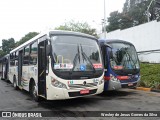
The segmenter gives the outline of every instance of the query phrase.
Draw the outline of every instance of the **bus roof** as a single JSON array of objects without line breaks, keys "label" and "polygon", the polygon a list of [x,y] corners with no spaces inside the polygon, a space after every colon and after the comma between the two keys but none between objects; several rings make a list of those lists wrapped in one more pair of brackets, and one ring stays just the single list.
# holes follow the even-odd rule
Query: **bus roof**
[{"label": "bus roof", "polygon": [[0,58],[0,62],[1,61],[6,58],[9,57],[9,54],[6,54],[6,55]]},{"label": "bus roof", "polygon": [[100,44],[109,43],[124,43],[133,45],[133,44],[129,42],[124,40],[114,39],[100,39],[98,40]]},{"label": "bus roof", "polygon": [[40,34],[42,33],[39,34],[26,42],[17,47],[11,51],[9,52],[12,53],[18,50],[32,42],[45,35],[46,34]]},{"label": "bus roof", "polygon": [[55,31],[50,31],[49,34],[52,35],[50,34],[59,35],[73,35],[80,36],[87,37],[95,39],[98,39],[96,38],[95,37],[88,34],[78,32],[68,31],[62,30],[64,31],[60,30],[53,30]]},{"label": "bus roof", "polygon": [[90,35],[78,32],[69,31],[61,30],[52,30],[54,31],[49,31],[41,33],[29,40],[16,48],[9,52],[12,53],[26,46],[30,43],[33,42],[39,38],[45,36],[46,35],[50,36],[48,35],[74,35],[78,36],[87,37],[97,40],[95,37]]}]

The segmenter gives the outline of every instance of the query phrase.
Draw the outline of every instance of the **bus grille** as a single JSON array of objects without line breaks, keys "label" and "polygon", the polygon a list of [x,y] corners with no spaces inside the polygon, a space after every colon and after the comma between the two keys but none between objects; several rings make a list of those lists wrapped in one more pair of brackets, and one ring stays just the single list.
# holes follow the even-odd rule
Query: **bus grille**
[{"label": "bus grille", "polygon": [[95,83],[86,83],[88,84],[83,85],[85,84],[70,84],[68,85],[70,89],[83,88],[90,87],[94,87],[98,85]]}]

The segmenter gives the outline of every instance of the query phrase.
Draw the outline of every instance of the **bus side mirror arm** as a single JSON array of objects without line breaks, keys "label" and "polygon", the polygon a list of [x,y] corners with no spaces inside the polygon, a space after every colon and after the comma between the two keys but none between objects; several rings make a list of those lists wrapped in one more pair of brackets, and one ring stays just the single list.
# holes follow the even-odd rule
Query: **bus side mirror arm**
[{"label": "bus side mirror arm", "polygon": [[103,44],[111,49],[110,58],[113,59],[113,54],[112,49],[113,49],[109,44],[105,43]]},{"label": "bus side mirror arm", "polygon": [[51,45],[47,45],[46,48],[46,55],[49,56],[51,52]]},{"label": "bus side mirror arm", "polygon": [[51,53],[51,45],[46,45],[46,55],[47,59],[46,57],[47,61],[46,74],[47,76],[49,72],[49,56]]},{"label": "bus side mirror arm", "polygon": [[105,43],[104,44],[104,45],[112,49],[112,48],[109,44]]}]

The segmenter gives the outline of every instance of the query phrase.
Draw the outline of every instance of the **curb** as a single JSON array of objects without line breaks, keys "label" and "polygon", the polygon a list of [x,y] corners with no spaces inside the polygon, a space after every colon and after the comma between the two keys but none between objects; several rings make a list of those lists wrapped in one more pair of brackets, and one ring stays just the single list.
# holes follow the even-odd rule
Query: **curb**
[{"label": "curb", "polygon": [[148,91],[152,92],[156,92],[160,93],[160,90],[156,89],[149,88],[141,87],[136,87],[136,90]]},{"label": "curb", "polygon": [[155,89],[151,89],[151,92],[156,92],[160,93],[160,90]]},{"label": "curb", "polygon": [[140,87],[136,87],[136,90],[149,91],[151,91],[151,88]]}]

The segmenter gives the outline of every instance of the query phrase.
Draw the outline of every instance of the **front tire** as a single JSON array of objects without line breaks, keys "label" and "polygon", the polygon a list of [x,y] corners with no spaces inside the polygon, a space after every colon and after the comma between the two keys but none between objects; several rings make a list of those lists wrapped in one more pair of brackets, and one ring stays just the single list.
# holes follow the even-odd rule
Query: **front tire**
[{"label": "front tire", "polygon": [[38,92],[37,87],[35,83],[36,82],[32,82],[31,87],[31,92],[30,90],[31,96],[36,102],[39,102],[40,101],[40,97],[38,96]]},{"label": "front tire", "polygon": [[13,86],[15,89],[16,91],[18,88],[16,81],[16,77],[14,75],[13,80]]}]

